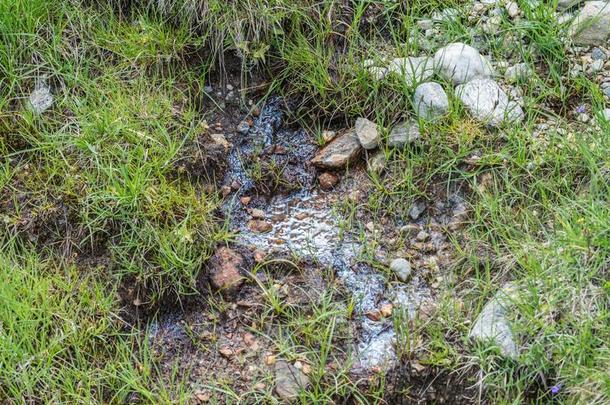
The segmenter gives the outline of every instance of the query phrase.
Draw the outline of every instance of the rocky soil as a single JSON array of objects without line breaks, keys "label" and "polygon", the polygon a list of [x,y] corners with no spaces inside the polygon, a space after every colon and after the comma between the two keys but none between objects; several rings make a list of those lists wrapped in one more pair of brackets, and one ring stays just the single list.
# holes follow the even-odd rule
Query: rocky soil
[{"label": "rocky soil", "polygon": [[[245,115],[218,118],[228,123],[219,125],[211,139],[226,150],[226,170],[221,184],[224,200],[222,212],[236,241],[218,249],[208,264],[211,288],[220,292],[229,310],[222,319],[209,320],[209,304],[191,307],[183,314],[167,313],[153,328],[153,344],[168,361],[180,356],[193,370],[193,382],[202,377],[226,380],[233,388],[272,387],[279,400],[289,401],[309,386],[308,365],[301,360],[285,359],[270,342],[246,331],[254,326],[264,335],[275,333],[270,326],[251,323],[260,315],[261,283],[276,285],[285,301],[305,306],[316,298],[313,292],[331,288],[341,292],[335,298],[355,302],[355,315],[347,321],[351,332],[345,342],[347,359],[351,356],[352,374],[366,376],[381,372],[390,374],[400,368],[393,312],[406,311],[409,320],[433,314],[438,286],[446,280],[454,249],[448,239],[458,234],[469,214],[464,190],[445,190],[439,186],[435,201],[417,201],[409,210],[408,218],[386,217],[382,223],[362,212],[356,214],[365,229],[355,229],[342,225],[341,206],[364,202],[373,187],[371,177],[392,169],[386,154],[378,148],[385,144],[394,151],[422,145],[421,127],[428,122],[442,122],[455,104],[461,105],[473,120],[494,131],[525,121],[522,87],[535,69],[516,55],[498,61],[465,43],[433,44],[439,21],[453,18],[456,10],[448,9],[418,23],[435,52],[364,63],[372,79],[381,82],[397,75],[413,88],[411,117],[386,129],[362,116],[345,128],[325,128],[322,147],[309,131],[285,123],[291,107],[285,100],[271,97]],[[570,25],[570,37],[576,72],[585,72],[596,80],[606,98],[610,100],[610,3],[605,1],[560,1],[555,18]],[[497,344],[505,357],[515,358],[520,350],[513,336],[508,313],[516,310],[510,303],[510,292],[516,286],[507,286],[484,307],[468,332],[468,338]],[[473,3],[468,19],[489,36],[499,27],[498,16],[518,20],[524,16],[516,2],[487,0]],[[577,105],[569,114],[580,122],[596,125],[597,119],[610,120],[610,109],[595,111],[591,105]],[[43,85],[30,97],[34,110],[43,112],[50,100]],[[551,126],[563,132],[562,123],[551,119],[537,123],[540,134]],[[272,262],[288,261],[303,271],[286,273]],[[193,333],[215,343],[205,350],[191,339]],[[232,83],[218,94],[239,92],[238,83]],[[406,250],[395,250],[396,239],[406,240]],[[254,272],[268,264],[275,270],[271,273]],[[364,240],[378,241],[371,253]],[[372,265],[366,254],[372,256],[384,269]],[[329,269],[334,277],[322,277]],[[450,395],[444,399],[460,400]]]}]

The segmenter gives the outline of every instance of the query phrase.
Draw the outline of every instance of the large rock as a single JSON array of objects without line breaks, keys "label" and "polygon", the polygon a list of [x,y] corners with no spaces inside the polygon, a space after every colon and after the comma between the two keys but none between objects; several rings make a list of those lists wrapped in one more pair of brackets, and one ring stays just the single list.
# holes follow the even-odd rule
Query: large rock
[{"label": "large rock", "polygon": [[446,114],[449,108],[449,103],[447,95],[440,84],[433,82],[421,83],[417,88],[416,88],[413,99],[415,111],[419,117],[429,120],[434,120]]},{"label": "large rock", "polygon": [[501,290],[486,304],[476,320],[470,332],[469,338],[485,342],[492,342],[499,347],[500,351],[504,356],[514,358],[519,354],[507,315],[508,310],[511,306],[514,290],[509,286]]},{"label": "large rock", "polygon": [[570,33],[575,44],[584,46],[603,45],[610,35],[610,1],[588,1],[570,27]]},{"label": "large rock", "polygon": [[397,124],[390,132],[388,140],[388,146],[398,148],[403,148],[405,145],[414,143],[416,141],[421,137],[418,123],[413,121],[408,121]]},{"label": "large rock", "polygon": [[344,167],[350,163],[360,152],[362,147],[354,131],[348,131],[337,137],[326,146],[312,159],[312,163],[318,167],[330,169],[339,169]]},{"label": "large rock", "polygon": [[377,147],[379,143],[379,135],[377,125],[369,120],[365,118],[357,118],[355,125],[355,131],[359,141],[363,148],[368,150],[373,149]]},{"label": "large rock", "polygon": [[234,293],[240,287],[244,280],[240,270],[244,264],[244,259],[240,254],[227,247],[220,247],[215,253],[209,261],[210,280],[212,287],[225,293]]},{"label": "large rock", "polygon": [[310,384],[309,379],[302,371],[284,361],[278,361],[275,365],[275,392],[283,401],[288,402],[292,401],[298,398],[299,392],[308,388],[309,384]]},{"label": "large rock", "polygon": [[408,85],[416,85],[429,79],[434,73],[434,63],[432,59],[428,57],[407,57],[405,58],[397,58],[393,59],[388,68],[388,73],[394,73],[400,75]]},{"label": "large rock", "polygon": [[438,50],[434,56],[434,65],[439,74],[449,81],[456,85],[465,83],[475,78],[486,78],[491,76],[493,71],[489,62],[474,48],[468,45],[461,43],[452,43]]},{"label": "large rock", "polygon": [[498,126],[505,122],[520,122],[523,118],[523,111],[519,105],[514,102],[510,101],[506,94],[495,81],[488,79],[475,79],[465,84],[461,85],[456,88],[456,93],[469,112],[476,120],[491,126]]}]

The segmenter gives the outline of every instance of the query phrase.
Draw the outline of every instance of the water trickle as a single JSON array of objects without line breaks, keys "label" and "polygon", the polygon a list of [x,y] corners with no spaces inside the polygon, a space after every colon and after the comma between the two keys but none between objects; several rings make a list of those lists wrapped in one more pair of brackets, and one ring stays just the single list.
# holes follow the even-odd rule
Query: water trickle
[{"label": "water trickle", "polygon": [[[365,314],[379,309],[381,305],[391,302],[396,307],[405,308],[412,316],[417,306],[426,298],[426,290],[421,288],[423,284],[416,277],[410,285],[401,285],[388,284],[384,276],[369,266],[358,262],[363,247],[353,238],[339,228],[340,219],[332,209],[338,199],[345,197],[338,193],[319,193],[314,189],[315,171],[309,163],[317,149],[310,136],[303,130],[292,130],[282,127],[281,101],[273,98],[265,107],[249,132],[233,142],[234,146],[228,157],[229,168],[223,183],[227,185],[239,182],[240,187],[225,204],[224,209],[230,220],[232,230],[237,233],[236,242],[241,245],[255,248],[266,253],[289,253],[301,257],[312,258],[322,265],[333,269],[338,277],[355,298],[356,328],[358,332],[357,353],[355,369],[369,371],[375,367],[391,366],[396,360],[395,349],[395,333],[391,319],[371,320]],[[276,145],[281,145],[284,167],[300,186],[297,190],[286,194],[278,194],[255,207],[264,211],[264,220],[271,223],[270,232],[254,233],[248,226],[249,215],[238,197],[256,192],[256,181],[248,174],[248,163],[260,158],[257,154]]]}]

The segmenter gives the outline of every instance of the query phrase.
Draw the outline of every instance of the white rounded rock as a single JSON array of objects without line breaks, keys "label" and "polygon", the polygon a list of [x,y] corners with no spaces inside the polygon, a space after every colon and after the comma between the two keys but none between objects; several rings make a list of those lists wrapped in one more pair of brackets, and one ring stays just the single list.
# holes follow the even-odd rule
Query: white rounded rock
[{"label": "white rounded rock", "polygon": [[416,88],[413,99],[415,111],[419,117],[429,120],[433,120],[445,115],[449,109],[449,101],[446,93],[440,84],[433,82],[421,83],[417,88]]},{"label": "white rounded rock", "polygon": [[390,269],[394,272],[399,279],[404,282],[408,281],[411,275],[411,265],[406,259],[402,258],[397,258],[392,261],[390,265]]},{"label": "white rounded rock", "polygon": [[468,45],[461,43],[452,43],[438,50],[434,56],[434,65],[436,70],[442,77],[456,85],[465,83],[475,78],[487,78],[491,76],[493,72],[492,68],[488,60],[481,55],[476,49]]},{"label": "white rounded rock", "polygon": [[491,126],[498,126],[505,122],[518,122],[522,120],[524,116],[523,111],[519,105],[513,101],[510,101],[506,94],[495,81],[488,79],[475,79],[465,84],[461,85],[456,88],[456,93],[468,111],[472,116],[476,120]]}]

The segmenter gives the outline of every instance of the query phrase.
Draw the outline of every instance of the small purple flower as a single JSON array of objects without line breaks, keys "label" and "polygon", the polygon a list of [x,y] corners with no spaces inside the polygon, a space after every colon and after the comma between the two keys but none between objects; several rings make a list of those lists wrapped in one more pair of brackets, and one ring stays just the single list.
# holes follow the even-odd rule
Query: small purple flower
[{"label": "small purple flower", "polygon": [[580,114],[584,114],[586,112],[586,108],[585,105],[580,105],[576,108],[576,112]]},{"label": "small purple flower", "polygon": [[554,385],[551,389],[551,393],[554,395],[558,394],[560,391],[562,387],[562,384],[561,383]]}]

